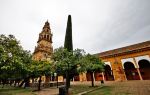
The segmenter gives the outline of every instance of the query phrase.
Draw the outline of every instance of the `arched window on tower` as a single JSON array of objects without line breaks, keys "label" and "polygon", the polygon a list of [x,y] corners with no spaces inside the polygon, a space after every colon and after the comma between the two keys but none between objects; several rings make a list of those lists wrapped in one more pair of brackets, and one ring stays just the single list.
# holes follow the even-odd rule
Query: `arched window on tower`
[{"label": "arched window on tower", "polygon": [[43,39],[42,38],[41,34],[39,37],[39,40]]},{"label": "arched window on tower", "polygon": [[44,35],[44,39],[46,39],[46,35]]},{"label": "arched window on tower", "polygon": [[50,37],[50,41],[52,44],[52,37]]},{"label": "arched window on tower", "polygon": [[49,35],[47,35],[47,40],[49,40]]}]

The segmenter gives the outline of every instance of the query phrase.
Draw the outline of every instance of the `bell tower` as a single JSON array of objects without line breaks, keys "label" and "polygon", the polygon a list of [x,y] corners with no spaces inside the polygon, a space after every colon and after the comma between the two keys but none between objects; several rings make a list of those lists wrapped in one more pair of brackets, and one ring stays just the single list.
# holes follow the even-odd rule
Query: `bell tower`
[{"label": "bell tower", "polygon": [[33,54],[33,58],[32,56],[33,60],[38,60],[36,61],[43,60],[50,61],[53,51],[52,42],[52,35],[49,22],[47,21],[46,21],[44,26],[43,27],[42,31],[41,32],[40,34],[39,32],[39,37],[37,43],[37,48],[36,46]]}]

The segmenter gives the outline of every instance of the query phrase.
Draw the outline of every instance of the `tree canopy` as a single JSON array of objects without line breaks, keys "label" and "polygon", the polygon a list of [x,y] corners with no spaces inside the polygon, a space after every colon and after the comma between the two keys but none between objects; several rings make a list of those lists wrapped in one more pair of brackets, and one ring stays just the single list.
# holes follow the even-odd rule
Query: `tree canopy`
[{"label": "tree canopy", "polygon": [[27,68],[31,61],[31,55],[29,51],[23,50],[23,49],[17,40],[13,35],[9,35],[8,37],[4,35],[0,35],[0,72],[1,70],[0,75],[0,79],[6,80],[11,79],[9,80],[14,79],[21,79],[25,77],[27,77],[28,68]]},{"label": "tree canopy", "polygon": [[75,51],[70,52],[66,49],[62,47],[55,49],[53,55],[53,59],[55,62],[57,69],[59,69],[60,72],[61,70],[61,74],[66,74],[64,73],[68,70],[71,72],[69,73],[73,73],[73,72],[73,67],[76,67],[74,69],[76,69],[77,65],[80,64],[80,60],[83,56],[85,54],[84,50],[78,49],[73,50]]},{"label": "tree canopy", "polygon": [[97,56],[89,54],[88,54],[82,59],[81,63],[82,62],[83,65],[84,63],[86,70],[86,71],[90,72],[90,74],[92,82],[92,88],[94,85],[94,76],[93,75],[95,71],[103,72],[104,70],[104,64]]},{"label": "tree canopy", "polygon": [[45,75],[50,75],[50,72],[54,71],[53,67],[52,69],[52,62],[44,61],[36,61],[32,60],[32,56],[30,52],[31,51],[24,50],[21,45],[20,45],[18,40],[12,35],[7,36],[3,35],[0,35],[0,81],[4,83],[4,84],[9,81],[19,81],[23,80],[21,84],[20,83],[20,87],[22,86],[25,81],[25,83],[29,82],[30,77],[31,78],[34,78],[39,77]]},{"label": "tree canopy", "polygon": [[[104,70],[104,65],[103,63],[97,56],[89,54],[86,54],[84,50],[80,49],[75,49],[74,51],[70,52],[65,49],[62,47],[59,48],[55,49],[54,51],[53,58],[56,65],[57,69],[59,68],[59,72],[60,70],[61,74],[65,74],[65,72],[69,70],[70,75],[68,76],[73,76],[71,77],[75,76],[76,73],[80,74],[79,73],[88,71],[91,72],[92,75],[95,71],[103,72]],[[90,77],[93,78],[93,76]]]}]

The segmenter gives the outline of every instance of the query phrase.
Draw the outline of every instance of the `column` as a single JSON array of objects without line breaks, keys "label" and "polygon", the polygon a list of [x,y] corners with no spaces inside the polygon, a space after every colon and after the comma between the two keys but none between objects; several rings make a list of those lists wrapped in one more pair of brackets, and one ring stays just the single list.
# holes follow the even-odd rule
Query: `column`
[{"label": "column", "polygon": [[143,79],[140,72],[139,68],[136,68],[140,78],[140,80],[144,80]]},{"label": "column", "polygon": [[73,83],[74,81],[74,76],[73,78]]},{"label": "column", "polygon": [[125,80],[127,81],[126,72],[125,74],[125,69],[123,69],[124,73]]},{"label": "column", "polygon": [[104,73],[102,71],[102,79],[105,81]]},{"label": "column", "polygon": [[83,75],[83,81],[87,81],[86,74],[86,72],[84,72]]},{"label": "column", "polygon": [[79,80],[80,82],[84,80],[82,80],[83,78],[82,79],[83,76],[81,72],[79,75]]},{"label": "column", "polygon": [[135,58],[133,58],[135,65],[136,65],[136,69],[138,73],[140,80],[144,80],[143,79],[140,72],[139,67],[136,62]]}]

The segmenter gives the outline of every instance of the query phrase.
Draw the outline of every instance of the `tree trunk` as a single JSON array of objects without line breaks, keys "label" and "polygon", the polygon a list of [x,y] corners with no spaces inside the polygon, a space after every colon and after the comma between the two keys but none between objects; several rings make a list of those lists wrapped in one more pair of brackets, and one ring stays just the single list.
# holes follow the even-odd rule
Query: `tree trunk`
[{"label": "tree trunk", "polygon": [[66,94],[68,95],[68,91],[70,86],[70,80],[69,75],[69,71],[67,71],[66,74]]},{"label": "tree trunk", "polygon": [[38,90],[38,91],[42,90],[40,89],[41,83],[41,75],[39,78]]},{"label": "tree trunk", "polygon": [[24,79],[19,86],[20,87],[22,87],[25,81]]},{"label": "tree trunk", "polygon": [[29,81],[29,77],[25,78],[25,83],[24,88],[29,87],[30,86]]},{"label": "tree trunk", "polygon": [[91,78],[92,87],[94,87],[94,81],[93,72],[90,72]]},{"label": "tree trunk", "polygon": [[6,79],[2,80],[2,85],[3,85],[2,87],[3,89],[6,82],[6,80],[4,80]]},{"label": "tree trunk", "polygon": [[28,76],[25,81],[25,87],[30,87],[30,78]]},{"label": "tree trunk", "polygon": [[29,87],[29,77],[28,77],[24,79],[19,86],[20,87],[22,87],[25,82],[24,88]]},{"label": "tree trunk", "polygon": [[15,79],[14,87],[16,87],[16,81]]},{"label": "tree trunk", "polygon": [[34,83],[34,78],[32,78],[32,83]]}]

